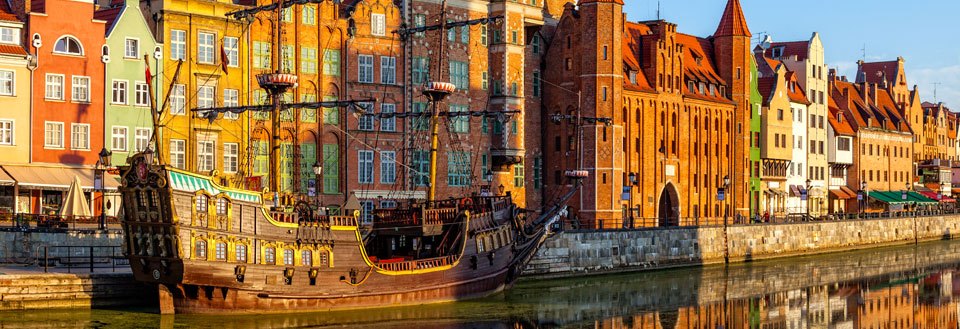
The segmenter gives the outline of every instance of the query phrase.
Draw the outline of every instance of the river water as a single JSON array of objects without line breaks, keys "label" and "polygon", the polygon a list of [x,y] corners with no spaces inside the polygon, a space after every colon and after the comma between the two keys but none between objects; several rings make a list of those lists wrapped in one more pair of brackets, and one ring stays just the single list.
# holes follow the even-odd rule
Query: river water
[{"label": "river water", "polygon": [[705,329],[738,328],[958,328],[960,289],[960,241],[941,241],[924,244],[739,264],[554,280],[524,280],[509,291],[486,299],[425,306],[329,313],[241,316],[181,315],[159,316],[146,309],[35,311],[0,314],[0,328],[288,328],[514,328],[701,328]]}]

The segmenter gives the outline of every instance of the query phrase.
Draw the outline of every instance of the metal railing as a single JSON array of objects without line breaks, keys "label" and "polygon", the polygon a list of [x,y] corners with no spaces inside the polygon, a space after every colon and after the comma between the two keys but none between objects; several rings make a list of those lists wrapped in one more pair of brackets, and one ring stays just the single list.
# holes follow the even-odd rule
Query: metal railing
[{"label": "metal railing", "polygon": [[420,260],[416,260],[397,262],[387,262],[377,263],[377,266],[384,270],[391,271],[410,271],[418,269],[424,269],[444,266],[453,264],[455,260],[455,256],[446,256]]},{"label": "metal railing", "polygon": [[[68,231],[81,230],[86,231],[99,229],[100,225],[100,216],[66,216],[34,214],[22,214],[0,214],[0,230],[27,231],[25,230],[48,231]],[[105,216],[106,229],[120,229],[120,218],[112,216]]]},{"label": "metal railing", "polygon": [[121,246],[50,246],[44,245],[42,246],[37,246],[35,254],[35,264],[39,267],[43,267],[44,272],[48,272],[51,267],[59,268],[61,267],[66,268],[68,273],[72,273],[73,269],[87,269],[91,274],[97,269],[110,269],[114,273],[118,266],[122,268],[129,266],[129,261],[123,254]]}]

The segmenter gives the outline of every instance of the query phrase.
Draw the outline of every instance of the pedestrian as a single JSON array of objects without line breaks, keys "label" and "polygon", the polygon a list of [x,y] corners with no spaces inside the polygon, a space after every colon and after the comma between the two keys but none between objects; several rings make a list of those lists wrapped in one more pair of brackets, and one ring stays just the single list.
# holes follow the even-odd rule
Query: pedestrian
[{"label": "pedestrian", "polygon": [[770,219],[769,211],[766,211],[763,216],[763,222],[765,223],[769,223],[769,217]]}]

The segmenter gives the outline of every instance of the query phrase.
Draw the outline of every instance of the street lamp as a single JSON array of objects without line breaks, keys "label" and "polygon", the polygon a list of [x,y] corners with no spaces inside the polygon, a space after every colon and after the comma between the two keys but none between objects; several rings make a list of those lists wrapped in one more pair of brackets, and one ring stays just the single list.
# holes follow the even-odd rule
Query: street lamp
[{"label": "street lamp", "polygon": [[[724,210],[723,219],[724,256],[725,264],[729,263],[729,253],[728,234],[728,230],[727,215],[729,210],[726,206],[727,209]],[[724,198],[719,201],[724,201],[726,198],[725,194],[730,182],[729,176],[725,175],[723,178],[723,185],[718,194],[718,199],[722,194]]]},{"label": "street lamp", "polygon": [[314,194],[315,194],[318,207],[320,206],[320,184],[321,176],[323,172],[323,168],[319,162],[315,162],[312,168],[314,175],[315,173]]},{"label": "street lamp", "polygon": [[152,165],[154,162],[155,153],[152,148],[152,146],[148,146],[142,153],[145,161],[148,165]]},{"label": "street lamp", "polygon": [[95,190],[99,190],[101,198],[101,210],[99,218],[99,229],[104,231],[107,227],[106,222],[105,206],[106,208],[105,191],[105,172],[110,166],[112,153],[105,148],[102,148],[98,155],[99,159],[95,166]]},{"label": "street lamp", "polygon": [[860,189],[858,191],[858,219],[860,218],[863,212],[863,209],[865,206],[868,195],[866,191],[867,187],[867,183],[862,181],[861,181],[860,185]]},{"label": "street lamp", "polygon": [[501,196],[503,196],[504,195],[505,187],[503,184],[500,184],[498,188],[499,194]]},{"label": "street lamp", "polygon": [[632,172],[628,174],[629,183],[631,184],[629,197],[628,202],[629,200],[629,226],[625,225],[626,227],[633,228],[635,219],[634,216],[634,206],[632,193],[633,191],[633,187],[638,184],[638,177],[637,173]]},{"label": "street lamp", "polygon": [[810,195],[811,181],[812,180],[808,179],[805,182],[805,189],[804,194],[806,195],[801,195],[801,197],[805,197],[806,205],[806,216],[808,221],[810,217]]}]

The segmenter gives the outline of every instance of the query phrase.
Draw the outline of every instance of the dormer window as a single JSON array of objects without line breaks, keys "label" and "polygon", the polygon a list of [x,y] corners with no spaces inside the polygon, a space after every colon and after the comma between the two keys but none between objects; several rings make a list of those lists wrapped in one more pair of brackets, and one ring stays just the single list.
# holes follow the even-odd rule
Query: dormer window
[{"label": "dormer window", "polygon": [[712,84],[710,84],[710,92],[711,96],[716,96],[716,85]]},{"label": "dormer window", "polygon": [[12,28],[8,27],[0,27],[0,43],[9,44],[20,44],[20,36],[19,29]]},{"label": "dormer window", "polygon": [[772,57],[775,58],[783,57],[784,47],[777,47],[772,49]]},{"label": "dormer window", "polygon": [[695,61],[699,67],[700,64],[701,66],[702,64],[702,57],[695,53],[693,56]]},{"label": "dormer window", "polygon": [[838,122],[843,122],[843,118],[842,113],[837,113],[837,118]]},{"label": "dormer window", "polygon": [[702,82],[700,82],[699,85],[699,94],[703,95],[704,94],[706,93],[706,84]]},{"label": "dormer window", "polygon": [[636,85],[637,83],[637,72],[635,71],[630,71],[629,74],[629,80],[631,84]]},{"label": "dormer window", "polygon": [[76,39],[70,36],[64,36],[57,40],[54,46],[54,51],[55,53],[75,55],[83,55],[83,49],[81,43]]},{"label": "dormer window", "polygon": [[696,93],[696,86],[694,81],[690,80],[689,82],[688,80],[688,86],[689,92],[694,93]]}]

